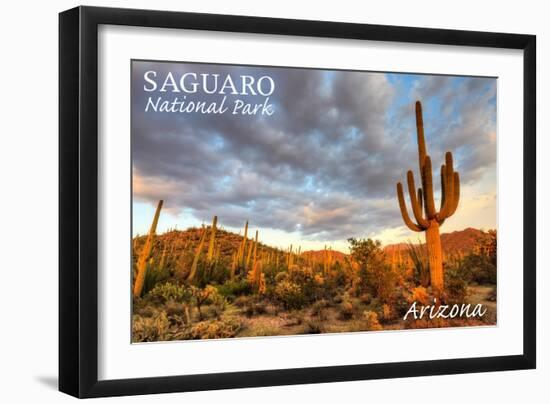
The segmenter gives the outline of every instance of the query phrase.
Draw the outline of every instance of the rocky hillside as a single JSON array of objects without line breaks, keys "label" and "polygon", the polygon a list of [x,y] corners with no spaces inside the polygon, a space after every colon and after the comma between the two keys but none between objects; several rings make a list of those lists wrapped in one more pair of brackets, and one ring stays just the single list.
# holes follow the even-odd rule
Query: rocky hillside
[{"label": "rocky hillside", "polygon": [[[325,254],[325,250],[309,250],[302,253],[301,255],[303,258],[310,259],[315,262],[323,262]],[[329,250],[326,252],[331,255],[332,261],[337,262],[344,262],[346,256],[347,255],[339,251],[335,251]]]},{"label": "rocky hillside", "polygon": [[[185,253],[192,254],[198,245],[203,229],[199,228],[191,228],[184,231],[176,230],[169,231],[156,237],[152,255],[156,262],[162,259],[162,254],[167,262],[178,260]],[[444,255],[453,254],[463,255],[473,251],[479,241],[488,237],[486,232],[472,228],[468,228],[464,230],[441,234]],[[220,259],[230,262],[234,253],[242,242],[244,236],[217,228],[215,248]],[[407,256],[407,243],[385,245],[384,250],[388,257]],[[261,230],[259,236],[259,242],[258,254],[279,254],[281,259],[286,252],[261,243]],[[301,256],[316,261],[323,262],[325,250],[310,250],[302,252]],[[145,242],[146,236],[135,237],[133,247],[135,251],[139,251]],[[344,262],[346,255],[339,251],[330,251],[333,261]],[[207,235],[203,251],[207,250],[211,227],[206,227]],[[254,231],[248,231],[248,237],[249,243],[253,241]],[[420,235],[420,241],[424,236]]]},{"label": "rocky hillside", "polygon": [[[457,254],[461,255],[471,253],[480,242],[488,238],[487,233],[474,228],[466,228],[466,229],[449,233],[445,233],[441,234],[442,247],[445,254]],[[384,249],[387,254],[393,254],[394,252],[405,251],[407,250],[407,243],[400,243],[386,246]],[[420,236],[420,240],[424,240],[424,236]]]}]

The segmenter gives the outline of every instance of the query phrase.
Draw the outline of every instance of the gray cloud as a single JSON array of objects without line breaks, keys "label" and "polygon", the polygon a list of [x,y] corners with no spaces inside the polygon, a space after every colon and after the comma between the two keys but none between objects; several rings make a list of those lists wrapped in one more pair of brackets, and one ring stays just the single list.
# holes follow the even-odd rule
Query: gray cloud
[{"label": "gray cloud", "polygon": [[[496,147],[491,142],[490,132],[494,132],[494,109],[490,101],[494,95],[487,79],[465,79],[459,84],[447,77],[417,76],[407,95],[383,73],[325,72],[317,70],[243,67],[235,66],[133,62],[133,107],[132,138],[134,193],[136,200],[154,203],[158,199],[165,199],[167,208],[177,211],[185,210],[200,220],[207,220],[216,213],[225,226],[240,226],[247,219],[256,226],[299,232],[310,239],[333,240],[366,234],[402,224],[395,197],[395,182],[403,180],[407,169],[416,168],[416,143],[414,131],[414,99],[419,98],[428,104],[426,118],[429,148],[435,159],[442,159],[446,148],[456,150],[457,165],[466,172],[466,181],[473,181],[487,168],[494,167]],[[166,72],[182,73],[188,71],[238,75],[247,74],[257,77],[268,74],[273,77],[277,86],[271,100],[277,113],[270,117],[253,117],[220,115],[144,113],[143,73],[150,69]],[[260,102],[264,98],[249,96],[245,101]],[[201,100],[218,100],[217,96],[201,96]]]}]

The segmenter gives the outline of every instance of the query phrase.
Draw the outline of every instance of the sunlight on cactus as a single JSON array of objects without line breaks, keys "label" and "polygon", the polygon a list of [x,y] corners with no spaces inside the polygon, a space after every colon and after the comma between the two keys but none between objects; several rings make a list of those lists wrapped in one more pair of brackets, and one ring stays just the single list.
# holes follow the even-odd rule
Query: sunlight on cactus
[{"label": "sunlight on cactus", "polygon": [[430,272],[430,282],[433,289],[440,295],[444,290],[443,261],[440,234],[440,227],[448,217],[454,214],[458,206],[460,190],[460,183],[459,174],[453,170],[453,157],[451,152],[445,153],[445,163],[441,167],[441,200],[439,212],[435,207],[432,177],[432,166],[431,159],[427,152],[424,135],[424,129],[421,104],[418,100],[415,105],[420,178],[421,176],[421,188],[416,189],[414,175],[410,169],[407,173],[407,182],[412,209],[416,223],[410,219],[404,197],[402,184],[397,182],[397,192],[400,210],[405,224],[412,230],[416,232],[425,232]]}]

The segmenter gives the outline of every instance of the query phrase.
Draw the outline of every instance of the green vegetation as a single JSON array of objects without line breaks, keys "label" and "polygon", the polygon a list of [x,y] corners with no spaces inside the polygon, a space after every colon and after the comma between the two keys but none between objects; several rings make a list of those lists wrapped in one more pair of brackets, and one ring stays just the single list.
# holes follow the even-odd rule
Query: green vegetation
[{"label": "green vegetation", "polygon": [[[133,292],[142,272],[144,277],[140,293],[133,299],[133,342],[254,336],[308,334],[412,328],[488,324],[496,322],[495,285],[496,281],[496,231],[480,232],[479,239],[470,250],[447,254],[444,262],[445,294],[441,296],[442,302],[483,302],[495,308],[486,319],[458,319],[433,322],[401,320],[411,303],[430,304],[436,295],[429,284],[428,258],[423,244],[400,245],[388,252],[377,240],[349,238],[349,254],[334,251],[328,246],[319,251],[302,251],[300,247],[292,246],[284,250],[271,247],[261,242],[261,232],[254,228],[252,239],[224,230],[215,216],[211,225],[179,231],[173,230],[156,236],[155,229],[146,236],[136,237],[133,242],[134,276]],[[248,236],[248,221],[242,234]],[[159,221],[156,213],[154,222]]]}]

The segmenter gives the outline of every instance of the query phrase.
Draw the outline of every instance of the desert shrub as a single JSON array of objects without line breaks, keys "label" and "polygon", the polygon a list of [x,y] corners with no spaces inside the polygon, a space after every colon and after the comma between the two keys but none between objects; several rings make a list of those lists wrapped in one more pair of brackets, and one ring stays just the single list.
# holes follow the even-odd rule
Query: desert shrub
[{"label": "desert shrub", "polygon": [[426,246],[420,243],[416,245],[410,242],[409,242],[407,246],[407,251],[413,263],[413,280],[415,284],[419,284],[425,286],[429,285],[430,277],[430,271],[428,259]]},{"label": "desert shrub", "polygon": [[241,327],[241,323],[237,319],[231,318],[232,319],[203,321],[197,323],[188,329],[185,329],[184,333],[175,334],[176,339],[205,339],[228,338],[235,337]]},{"label": "desert shrub", "polygon": [[282,272],[279,272],[275,275],[274,280],[277,283],[279,283],[288,279],[288,272],[284,271],[280,271]]},{"label": "desert shrub", "polygon": [[377,240],[367,239],[361,239],[349,238],[348,241],[350,245],[350,254],[353,262],[357,264],[359,268],[358,273],[358,278],[354,284],[354,288],[356,295],[369,291],[369,281],[373,266],[378,265],[384,260],[384,254],[381,247],[381,242]]},{"label": "desert shrub", "polygon": [[370,274],[365,266],[360,266],[356,277],[352,281],[352,288],[354,296],[359,296],[364,293],[368,293],[372,291],[372,289],[369,284],[370,278]]},{"label": "desert shrub", "polygon": [[370,264],[372,264],[377,257],[376,257],[381,251],[381,242],[377,240],[367,239],[361,239],[349,238],[348,241],[350,245],[350,254],[354,261],[358,263],[360,267],[361,266],[368,268]]},{"label": "desert shrub", "polygon": [[324,326],[322,321],[315,319],[306,319],[308,320],[304,320],[304,328],[302,332],[304,334],[321,334],[324,330]]},{"label": "desert shrub", "polygon": [[491,257],[480,254],[469,254],[464,258],[460,264],[461,269],[470,276],[471,280],[480,284],[496,284],[496,280],[497,274],[496,267],[491,260]]},{"label": "desert shrub", "polygon": [[323,286],[325,283],[325,278],[320,274],[315,274],[313,280],[316,286]]},{"label": "desert shrub", "polygon": [[247,337],[270,336],[281,335],[281,329],[279,325],[271,323],[258,323],[251,327],[246,327],[241,331],[238,336]]},{"label": "desert shrub", "polygon": [[142,342],[163,341],[169,339],[167,334],[169,329],[170,323],[166,314],[163,310],[150,317],[143,317],[135,314],[132,319],[132,338],[133,342]]},{"label": "desert shrub", "polygon": [[265,314],[273,316],[278,315],[280,308],[278,305],[271,303],[267,303],[265,306]]},{"label": "desert shrub", "polygon": [[380,318],[385,322],[393,320],[395,317],[395,313],[393,309],[390,305],[386,304],[382,304],[382,309],[380,314]]},{"label": "desert shrub", "polygon": [[311,315],[315,317],[319,320],[323,321],[327,319],[326,312],[326,308],[328,308],[329,304],[325,299],[321,299],[313,304],[311,307]]},{"label": "desert shrub", "polygon": [[248,294],[250,294],[252,290],[249,282],[245,279],[241,279],[239,280],[227,281],[221,285],[217,286],[218,293],[222,296],[228,298],[232,298]]},{"label": "desert shrub", "polygon": [[468,326],[475,326],[484,325],[484,322],[478,318],[459,318],[449,319],[441,318],[437,317],[432,319],[425,317],[421,319],[415,319],[411,317],[404,321],[404,325],[405,329],[413,329],[436,328],[461,327]]},{"label": "desert shrub", "polygon": [[225,282],[230,276],[230,267],[231,263],[229,259],[221,257],[216,259],[211,263],[209,265],[208,271],[206,275],[205,282],[211,284],[221,284]]},{"label": "desert shrub", "polygon": [[144,285],[142,291],[142,296],[146,295],[150,291],[155,288],[156,285],[167,280],[169,278],[170,274],[167,268],[158,268],[153,265],[149,265],[145,274]]},{"label": "desert shrub", "polygon": [[209,299],[210,305],[208,307],[210,317],[211,316],[220,319],[225,310],[227,306],[227,300],[221,295],[217,293],[212,296],[211,295],[210,300]]},{"label": "desert shrub", "polygon": [[185,304],[175,302],[174,300],[169,300],[164,304],[163,308],[171,323],[173,322],[173,317],[180,317],[184,315]]},{"label": "desert shrub", "polygon": [[[345,287],[349,284],[351,279],[349,277],[350,273],[348,272],[349,268],[349,264],[347,262],[344,266],[340,261],[335,261],[337,262],[332,263],[328,269],[328,273],[324,275],[319,274],[319,278],[325,286],[325,291],[328,292],[340,287]],[[323,266],[318,266],[316,270],[323,271]]]},{"label": "desert shrub", "polygon": [[304,322],[306,314],[304,312],[297,310],[293,310],[289,312],[288,313],[286,320],[285,325],[289,327],[302,325]]},{"label": "desert shrub", "polygon": [[350,300],[344,299],[341,304],[340,302],[339,311],[339,318],[342,320],[348,320],[352,318],[354,314],[354,308],[353,304]]},{"label": "desert shrub", "polygon": [[382,303],[393,303],[395,299],[395,293],[398,281],[398,275],[391,268],[391,267],[383,262],[381,262],[371,266],[371,274],[369,283],[373,292]]},{"label": "desert shrub", "polygon": [[489,305],[484,306],[486,311],[486,312],[483,317],[480,318],[481,321],[486,324],[491,325],[496,325],[497,323],[497,314],[496,307],[493,307]]},{"label": "desert shrub", "polygon": [[219,300],[220,296],[216,288],[211,285],[209,285],[204,288],[200,288],[193,286],[190,287],[190,291],[192,299],[196,306],[199,316],[199,320],[203,320],[203,314],[201,309],[204,304],[210,304]]},{"label": "desert shrub", "polygon": [[359,298],[360,302],[367,305],[371,303],[372,298],[371,294],[367,293],[364,293],[359,296]]},{"label": "desert shrub", "polygon": [[238,307],[244,307],[249,304],[250,301],[254,299],[252,296],[248,296],[244,295],[236,298],[235,299],[233,302],[234,305]]},{"label": "desert shrub", "polygon": [[138,305],[134,303],[133,309],[133,313],[142,317],[152,317],[155,313],[154,307],[150,305]]},{"label": "desert shrub", "polygon": [[468,289],[468,283],[466,273],[459,268],[451,267],[446,270],[444,275],[445,277],[445,290],[446,298],[445,300],[449,303],[463,303],[467,297]]},{"label": "desert shrub", "polygon": [[288,280],[291,282],[299,286],[304,299],[306,304],[311,302],[320,298],[323,293],[324,287],[324,278],[322,284],[317,283],[319,279],[316,280],[316,276],[313,272],[311,268],[302,268],[296,267],[289,273]]},{"label": "desert shrub", "polygon": [[381,330],[383,328],[382,327],[379,322],[377,313],[373,311],[364,311],[362,317],[364,324],[365,329],[371,331],[377,330]]},{"label": "desert shrub", "polygon": [[393,267],[394,270],[397,276],[398,282],[398,284],[402,287],[404,287],[407,282],[412,279],[412,273],[411,268],[410,268],[405,264],[403,263],[399,264],[399,263]]},{"label": "desert shrub", "polygon": [[294,309],[298,309],[304,306],[306,302],[301,287],[297,284],[288,280],[284,280],[276,284],[274,291],[274,295],[277,300],[288,310]]},{"label": "desert shrub", "polygon": [[332,300],[334,303],[338,304],[342,303],[343,299],[344,299],[343,294],[341,291],[338,291],[338,293],[336,293]]},{"label": "desert shrub", "polygon": [[351,238],[347,240],[350,244],[350,253],[353,259],[359,266],[358,274],[359,278],[353,285],[356,296],[359,296],[364,293],[371,293],[385,303],[389,303],[393,302],[395,289],[399,280],[397,275],[386,262],[385,255],[381,247],[380,241],[369,239],[359,239]]},{"label": "desert shrub", "polygon": [[208,285],[222,283],[228,276],[228,271],[226,266],[221,262],[217,261],[209,262],[206,258],[206,256],[201,256],[199,259],[195,276],[193,282],[196,286],[200,288],[204,288],[208,286]]},{"label": "desert shrub", "polygon": [[422,286],[418,286],[420,287],[417,287],[412,290],[412,294],[410,298],[410,303],[417,302],[422,305],[426,305],[429,304],[430,300],[427,289]]},{"label": "desert shrub", "polygon": [[182,285],[170,282],[165,282],[167,283],[158,284],[149,292],[149,296],[154,299],[156,299],[164,303],[168,301],[172,301],[181,302],[189,300],[191,294],[189,289]]},{"label": "desert shrub", "polygon": [[262,271],[264,275],[266,284],[268,288],[273,286],[287,276],[287,272],[282,269],[281,267],[277,267],[275,263],[268,263],[263,266]]},{"label": "desert shrub", "polygon": [[486,247],[491,252],[486,254],[486,250],[482,247],[480,252],[473,252],[454,262],[450,263],[446,263],[446,270],[450,269],[456,271],[460,277],[462,279],[468,283],[489,284],[496,284],[497,273],[496,264],[496,250],[492,251],[491,247]]},{"label": "desert shrub", "polygon": [[489,260],[496,268],[497,264],[497,235],[496,230],[490,230],[486,233],[487,237],[480,248],[480,253],[488,257]]},{"label": "desert shrub", "polygon": [[[401,292],[399,298],[397,298],[393,305],[394,312],[396,317],[402,317],[406,314],[409,309],[412,302],[412,295],[405,291],[406,290],[401,289]],[[416,296],[418,297],[425,298],[422,294],[421,296]],[[414,294],[414,288],[413,290],[413,296]],[[427,290],[426,293],[427,295]]]},{"label": "desert shrub", "polygon": [[494,302],[497,300],[497,290],[496,286],[492,288],[488,295],[486,299],[489,301]]},{"label": "desert shrub", "polygon": [[266,302],[259,300],[253,299],[255,300],[250,300],[246,306],[244,308],[244,313],[249,317],[253,317],[251,316],[266,314],[267,310],[267,306]]}]

